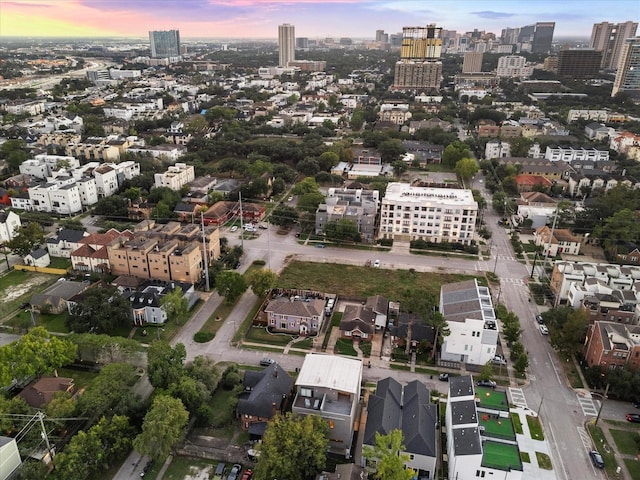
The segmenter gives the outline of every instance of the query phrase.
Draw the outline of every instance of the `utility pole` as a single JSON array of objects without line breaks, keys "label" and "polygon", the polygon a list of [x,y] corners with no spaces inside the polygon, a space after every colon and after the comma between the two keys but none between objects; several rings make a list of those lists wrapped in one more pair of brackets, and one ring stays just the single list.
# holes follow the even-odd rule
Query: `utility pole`
[{"label": "utility pole", "polygon": [[267,219],[267,225],[268,245],[268,254],[267,265],[268,269],[271,269],[271,265],[270,261],[271,257],[270,240],[270,221],[271,220]]},{"label": "utility pole", "polygon": [[242,201],[241,192],[239,192],[239,203],[240,215],[241,239],[241,246],[244,252],[244,241],[243,243],[244,237],[244,231],[243,218]]},{"label": "utility pole", "polygon": [[599,408],[597,416],[594,422],[594,426],[597,426],[598,421],[600,417],[602,409],[603,409],[605,399],[607,399],[607,398],[608,391],[610,386],[609,382],[606,386],[605,392],[603,398],[602,396],[602,401]]},{"label": "utility pole", "polygon": [[531,279],[533,279],[536,263],[538,255],[538,251],[536,250],[535,254],[532,268],[530,276]]},{"label": "utility pole", "polygon": [[206,283],[206,291],[209,292],[210,288],[209,276],[208,267],[208,259],[206,241],[205,228],[203,216],[203,212],[201,209],[201,224],[203,243],[204,270]]},{"label": "utility pole", "polygon": [[553,224],[550,232],[549,239],[546,245],[543,260],[544,258],[543,266],[543,270],[546,277],[546,269],[547,259],[549,255],[550,250],[553,237],[556,224],[558,213],[559,208],[557,207],[556,207]]}]

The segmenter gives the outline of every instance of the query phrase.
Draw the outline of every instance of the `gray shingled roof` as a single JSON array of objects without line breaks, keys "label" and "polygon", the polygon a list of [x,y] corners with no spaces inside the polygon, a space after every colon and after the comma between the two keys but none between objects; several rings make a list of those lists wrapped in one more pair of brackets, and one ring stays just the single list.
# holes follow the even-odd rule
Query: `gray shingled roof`
[{"label": "gray shingled roof", "polygon": [[275,410],[280,411],[286,398],[292,390],[293,384],[293,379],[283,368],[276,363],[274,363],[260,372],[255,372],[247,371],[244,378],[243,385],[245,389],[250,388],[250,392],[241,396],[237,405],[237,410],[238,414],[242,415],[246,414],[263,418],[272,418],[275,403]]},{"label": "gray shingled roof", "polygon": [[456,397],[469,396],[474,394],[472,377],[469,374],[464,376],[460,376],[450,377],[449,382],[449,396],[453,398]]},{"label": "gray shingled roof", "polygon": [[471,455],[482,454],[481,440],[478,428],[474,427],[469,427],[467,428],[454,429],[453,432],[454,451],[456,456]]}]

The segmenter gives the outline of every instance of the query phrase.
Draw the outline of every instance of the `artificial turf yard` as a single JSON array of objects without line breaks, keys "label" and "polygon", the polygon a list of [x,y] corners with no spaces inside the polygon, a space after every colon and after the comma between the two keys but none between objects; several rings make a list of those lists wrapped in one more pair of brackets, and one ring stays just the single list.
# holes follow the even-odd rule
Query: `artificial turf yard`
[{"label": "artificial turf yard", "polygon": [[481,387],[476,387],[476,396],[479,400],[480,406],[497,410],[508,411],[509,407],[506,392],[498,391],[489,388]]},{"label": "artificial turf yard", "polygon": [[510,440],[515,440],[516,436],[510,419],[509,417],[501,418],[495,418],[495,416],[481,412],[478,412],[479,418],[479,425],[484,427],[486,435],[498,438]]},{"label": "artificial turf yard", "polygon": [[498,469],[507,471],[511,469],[522,471],[522,463],[519,452],[518,447],[515,445],[498,442],[486,441],[483,446],[483,456],[482,465]]},{"label": "artificial turf yard", "polygon": [[[307,290],[336,293],[342,296],[363,298],[377,294],[396,301],[402,301],[411,297],[419,291],[423,296],[429,296],[438,301],[441,285],[475,278],[467,275],[440,273],[424,273],[407,270],[380,269],[368,267],[337,264],[292,261],[282,272],[277,283],[277,288]],[[486,285],[486,279],[478,277],[479,284]]]}]

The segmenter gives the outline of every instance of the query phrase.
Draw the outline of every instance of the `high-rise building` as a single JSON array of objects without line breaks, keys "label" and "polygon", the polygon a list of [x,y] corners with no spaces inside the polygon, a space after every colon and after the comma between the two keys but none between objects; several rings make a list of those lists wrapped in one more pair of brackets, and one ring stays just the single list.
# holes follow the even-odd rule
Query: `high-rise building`
[{"label": "high-rise building", "polygon": [[400,90],[436,90],[439,86],[442,73],[442,63],[440,59],[442,48],[441,29],[432,24],[425,27],[404,27],[400,52],[400,59],[395,66],[393,89]]},{"label": "high-rise building", "polygon": [[483,57],[483,52],[466,52],[464,55],[463,65],[462,69],[462,73],[474,73],[481,72],[481,69]]},{"label": "high-rise building", "polygon": [[180,38],[179,30],[169,30],[167,31],[149,31],[149,36],[151,51],[151,58],[175,58],[180,57],[181,53]]},{"label": "high-rise building", "polygon": [[278,26],[279,52],[279,67],[287,67],[289,62],[295,60],[295,26],[290,24],[283,24]]},{"label": "high-rise building", "polygon": [[551,50],[552,41],[555,27],[555,22],[538,22],[535,26],[531,50],[532,53],[549,53]]},{"label": "high-rise building", "polygon": [[590,47],[602,52],[602,60],[601,67],[604,69],[615,69],[617,68],[620,55],[625,39],[635,37],[638,25],[638,22],[627,21],[627,22],[615,24],[604,22],[594,24],[590,40]]},{"label": "high-rise building", "polygon": [[557,72],[559,76],[563,77],[582,78],[591,78],[596,77],[599,71],[602,57],[602,53],[593,49],[567,49],[559,51],[558,55]]},{"label": "high-rise building", "polygon": [[496,72],[496,77],[526,78],[530,77],[533,72],[533,67],[526,67],[526,58],[521,56],[513,55],[508,55],[499,57]]},{"label": "high-rise building", "polygon": [[385,33],[384,30],[376,30],[376,42],[385,43],[389,43],[389,34]]},{"label": "high-rise building", "polygon": [[640,37],[633,37],[625,40],[621,50],[617,71],[612,90],[612,97],[621,91],[626,92],[635,97],[640,97]]},{"label": "high-rise building", "polygon": [[309,41],[307,37],[300,37],[296,38],[296,49],[300,49],[305,50],[309,48]]}]

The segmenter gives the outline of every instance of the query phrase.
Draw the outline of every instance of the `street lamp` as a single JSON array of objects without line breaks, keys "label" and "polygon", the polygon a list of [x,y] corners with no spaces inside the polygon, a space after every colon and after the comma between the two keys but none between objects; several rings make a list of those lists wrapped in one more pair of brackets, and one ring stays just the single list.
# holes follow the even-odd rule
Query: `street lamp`
[{"label": "street lamp", "polygon": [[607,384],[606,387],[604,395],[594,392],[592,392],[592,395],[601,395],[602,399],[596,418],[594,422],[594,426],[597,426],[598,421],[600,417],[604,404],[604,402],[607,398],[608,391],[610,386],[611,385]]}]

